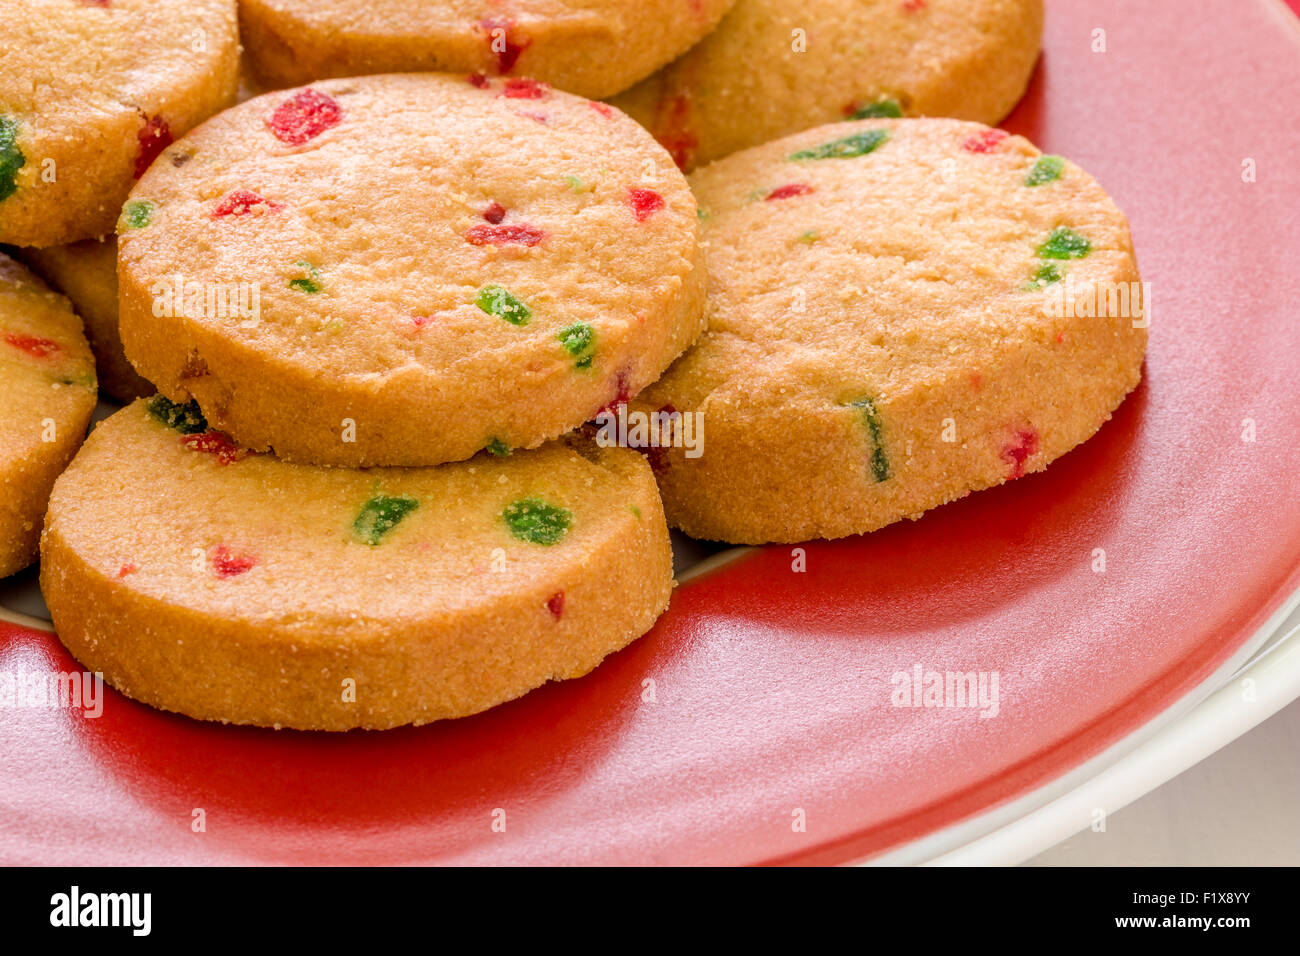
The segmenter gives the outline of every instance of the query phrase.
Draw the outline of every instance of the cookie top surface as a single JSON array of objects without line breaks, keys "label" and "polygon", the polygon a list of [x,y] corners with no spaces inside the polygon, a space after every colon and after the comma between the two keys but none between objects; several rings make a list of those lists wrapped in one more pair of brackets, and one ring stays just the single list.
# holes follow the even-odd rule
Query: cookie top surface
[{"label": "cookie top surface", "polygon": [[252,61],[267,80],[281,86],[299,84],[329,76],[436,70],[531,76],[582,95],[601,97],[620,91],[684,51],[711,30],[736,0],[515,0],[507,5],[494,0],[429,0],[421,3],[393,0],[246,0],[240,4],[243,28]]},{"label": "cookie top surface", "polygon": [[96,112],[136,108],[138,101],[190,84],[210,69],[208,58],[216,53],[207,40],[217,41],[232,25],[233,4],[228,0],[0,0],[0,40],[5,50],[5,69],[0,77],[0,111],[39,114],[56,122],[70,122],[69,113],[88,116]]},{"label": "cookie top surface", "polygon": [[703,213],[710,260],[709,328],[699,342],[653,389],[655,395],[675,395],[677,408],[694,407],[706,398],[743,393],[760,402],[839,403],[853,401],[866,386],[879,398],[939,377],[963,374],[972,354],[996,353],[1018,337],[1039,335],[1045,295],[1067,275],[1076,286],[1128,273],[1133,258],[1126,220],[1095,180],[1068,160],[1044,156],[1026,140],[968,122],[918,119],[857,121],[820,127],[719,161],[691,176]]},{"label": "cookie top surface", "polygon": [[93,359],[78,319],[64,298],[48,289],[23,266],[0,254],[0,469],[15,468],[30,458],[46,454],[58,455],[60,444],[41,436],[52,421],[55,433],[82,427],[95,403],[96,383]]},{"label": "cookie top surface", "polygon": [[[118,230],[123,334],[129,358],[166,393],[175,382],[132,349],[129,322],[162,340],[178,326],[215,377],[280,373],[329,382],[335,393],[364,401],[385,388],[422,389],[467,411],[491,402],[501,407],[496,426],[518,425],[508,443],[533,446],[580,423],[613,398],[628,364],[674,340],[672,352],[637,385],[645,385],[698,331],[699,313],[684,306],[684,287],[699,280],[696,206],[685,180],[650,136],[618,111],[530,82],[424,74],[323,81],[313,87],[267,94],[220,114],[171,148],[135,188]],[[169,293],[194,281],[200,289],[233,284],[259,292],[256,316],[180,305]],[[202,393],[195,391],[208,416],[255,448],[259,440]],[[467,457],[497,433],[487,424],[450,458]],[[537,398],[552,417],[531,432],[525,419]],[[533,383],[533,392],[501,393],[509,380]]]},{"label": "cookie top surface", "polygon": [[560,574],[579,570],[595,551],[654,517],[629,506],[654,490],[649,470],[636,452],[560,442],[504,458],[485,457],[435,468],[350,470],[296,465],[234,449],[225,436],[207,429],[193,406],[177,406],[159,397],[139,400],[98,425],[54,493],[51,530],[98,578],[118,581],[135,594],[173,607],[252,625],[301,625],[302,635],[354,633],[378,637],[390,629],[478,610]]},{"label": "cookie top surface", "polygon": [[653,131],[685,169],[693,168],[734,152],[822,123],[859,116],[944,116],[997,124],[1022,95],[1038,54],[1043,18],[1043,0],[812,0],[794,5],[783,0],[740,0],[715,31],[685,55],[613,101]]},{"label": "cookie top surface", "polygon": [[176,137],[233,97],[238,54],[235,0],[0,0],[0,48],[4,48],[4,69],[0,73],[0,240],[25,245],[50,245],[109,232],[133,179]]}]

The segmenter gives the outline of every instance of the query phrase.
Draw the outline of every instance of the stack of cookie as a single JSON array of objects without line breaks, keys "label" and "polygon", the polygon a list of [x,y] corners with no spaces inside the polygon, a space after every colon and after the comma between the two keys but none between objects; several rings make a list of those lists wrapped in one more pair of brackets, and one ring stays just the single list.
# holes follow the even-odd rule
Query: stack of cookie
[{"label": "stack of cookie", "polygon": [[[95,375],[67,304],[14,263],[0,273],[1,387],[6,521],[18,527],[4,573],[29,561],[45,505],[41,585],[63,642],[128,696],[199,718],[310,729],[381,728],[476,713],[550,680],[582,675],[652,626],[673,587],[668,524],[705,539],[758,544],[860,533],[1042,467],[1094,433],[1138,380],[1145,324],[1070,307],[1080,295],[1139,282],[1125,218],[1081,168],[980,123],[1000,121],[1023,91],[1037,54],[1042,0],[817,0],[795,14],[773,0],[451,2],[241,0],[238,14],[252,78],[270,91],[235,104],[234,0],[39,0],[59,39],[11,26],[31,74],[0,98],[0,237],[71,297],[87,322],[105,393],[132,403],[99,426],[53,488],[91,414]],[[36,49],[53,45],[70,62],[105,43],[104,76],[76,75],[137,120],[59,114],[77,146],[57,155]],[[205,48],[176,66],[119,77],[112,66],[128,35],[141,61],[175,59],[178,23],[201,24]],[[46,189],[39,172],[46,157],[103,175]],[[103,206],[115,212],[117,245],[102,242]],[[36,421],[50,419],[57,440],[38,442]]]}]

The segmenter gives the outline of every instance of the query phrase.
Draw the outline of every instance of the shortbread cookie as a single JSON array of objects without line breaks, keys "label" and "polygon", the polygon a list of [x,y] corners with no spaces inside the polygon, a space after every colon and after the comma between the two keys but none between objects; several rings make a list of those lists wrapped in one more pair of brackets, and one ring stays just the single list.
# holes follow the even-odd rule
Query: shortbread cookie
[{"label": "shortbread cookie", "polygon": [[386,728],[472,714],[514,698],[550,680],[578,677],[649,629],[668,602],[673,579],[668,534],[651,471],[635,451],[600,448],[575,436],[532,451],[423,469],[350,470],[295,465],[238,449],[221,433],[208,430],[198,410],[156,397],[138,401],[100,424],[55,488],[42,544],[41,587],[61,639],[78,660],[131,698],[201,719],[304,729]]},{"label": "shortbread cookie", "polygon": [[446,0],[413,3],[408,0],[240,0],[242,35],[255,70],[266,84],[277,87],[299,85],[323,78],[394,72],[450,71],[534,77],[576,94],[593,97],[610,96],[632,85],[689,48],[712,30],[736,0]]},{"label": "shortbread cookie", "polygon": [[131,186],[172,140],[234,101],[239,51],[235,0],[0,0],[0,47],[5,51],[0,76],[0,242],[29,246],[55,245],[110,233]]},{"label": "shortbread cookie", "polygon": [[117,248],[115,237],[91,239],[62,246],[25,250],[22,257],[53,287],[70,299],[76,312],[84,321],[86,335],[95,358],[100,390],[123,403],[153,393],[153,386],[137,374],[124,355],[118,330],[116,262]]},{"label": "shortbread cookie", "polygon": [[949,120],[902,119],[827,125],[720,160],[691,177],[705,218],[710,260],[709,328],[696,346],[638,398],[633,410],[702,416],[703,453],[692,459],[680,448],[656,448],[654,456],[670,522],[694,537],[743,543],[788,542],[864,532],[1039,469],[1094,434],[1138,381],[1147,335],[1143,294],[1126,219],[1091,176],[1061,157],[1043,155],[1026,140],[976,124]]},{"label": "shortbread cookie", "polygon": [[28,566],[35,558],[46,505],[53,483],[81,443],[96,402],[96,384],[93,359],[82,332],[82,324],[63,297],[52,292],[21,265],[0,254],[0,578]]},{"label": "shortbread cookie", "polygon": [[133,191],[119,230],[120,328],[127,355],[139,371],[173,401],[196,398],[210,421],[248,447],[311,463],[346,465],[424,465],[468,458],[484,447],[536,447],[653,382],[702,330],[704,286],[695,202],[683,176],[645,130],[612,109],[526,80],[415,74],[336,80],[258,97],[221,114],[172,147]]},{"label": "shortbread cookie", "polygon": [[1043,0],[812,0],[794,4],[781,0],[740,0],[714,33],[673,63],[613,101],[654,133],[684,169],[691,169],[736,151],[825,122],[863,117],[944,116],[996,124],[1009,113],[1024,92],[1039,52],[1043,20]]}]

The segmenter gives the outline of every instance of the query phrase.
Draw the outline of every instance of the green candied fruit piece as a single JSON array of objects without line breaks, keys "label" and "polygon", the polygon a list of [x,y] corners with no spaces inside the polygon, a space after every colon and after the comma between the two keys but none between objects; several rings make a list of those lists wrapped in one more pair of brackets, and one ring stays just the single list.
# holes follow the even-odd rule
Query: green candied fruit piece
[{"label": "green candied fruit piece", "polygon": [[1059,179],[1064,169],[1064,158],[1054,155],[1042,155],[1038,159],[1024,181],[1025,185],[1031,187],[1040,186]]},{"label": "green candied fruit piece", "polygon": [[576,362],[574,368],[581,370],[590,370],[593,366],[594,356],[589,355]]},{"label": "green candied fruit piece", "polygon": [[821,237],[819,231],[815,229],[809,229],[800,234],[795,241],[804,244],[811,245],[819,241]]},{"label": "green candied fruit piece", "polygon": [[883,428],[877,407],[871,398],[864,397],[851,402],[850,406],[860,410],[863,421],[873,445],[873,449],[870,460],[871,471],[874,479],[877,483],[887,480],[890,476],[890,466],[884,450],[882,436]]},{"label": "green candied fruit piece", "polygon": [[575,193],[585,193],[590,192],[594,189],[593,185],[585,181],[580,177],[576,175],[564,175],[562,178],[568,188]]},{"label": "green candied fruit piece", "polygon": [[1090,240],[1067,227],[1056,227],[1036,251],[1040,258],[1064,260],[1085,258],[1090,252],[1092,247]]},{"label": "green candied fruit piece", "polygon": [[300,260],[295,263],[296,267],[305,272],[306,276],[291,279],[288,284],[291,289],[309,294],[318,294],[322,288],[320,281],[320,269],[306,260]]},{"label": "green candied fruit piece", "polygon": [[497,437],[492,437],[485,447],[488,452],[494,456],[499,457],[506,457],[512,454],[513,449]]},{"label": "green candied fruit piece", "polygon": [[900,103],[894,99],[886,97],[858,107],[853,110],[847,119],[854,120],[873,118],[901,118],[903,114]]},{"label": "green candied fruit piece", "polygon": [[476,304],[480,310],[488,314],[494,315],[516,326],[525,326],[529,321],[532,314],[530,309],[526,304],[505,288],[498,285],[489,285],[480,290],[476,299]]},{"label": "green candied fruit piece", "polygon": [[147,401],[147,411],[161,423],[184,434],[197,434],[208,431],[208,424],[196,401],[181,403],[173,402],[161,395],[155,395]]},{"label": "green candied fruit piece", "polygon": [[591,325],[585,322],[578,322],[561,330],[557,336],[563,348],[571,355],[576,357],[584,354],[591,348],[594,340],[594,331]]},{"label": "green candied fruit piece", "polygon": [[1041,265],[1035,273],[1031,281],[1023,287],[1023,291],[1038,291],[1047,286],[1062,281],[1065,272],[1061,266],[1053,262],[1049,262]]},{"label": "green candied fruit piece", "polygon": [[156,210],[156,204],[148,200],[131,200],[124,205],[121,216],[121,222],[128,229],[141,229],[150,225],[153,215]]},{"label": "green candied fruit piece", "polygon": [[0,200],[5,200],[17,191],[17,174],[27,161],[17,144],[17,121],[9,117],[0,117]]},{"label": "green candied fruit piece", "polygon": [[377,546],[387,534],[419,505],[418,499],[407,496],[398,496],[376,495],[364,503],[353,523],[353,531],[360,540],[370,546]]},{"label": "green candied fruit piece", "polygon": [[874,151],[889,139],[889,131],[885,129],[870,129],[808,149],[798,151],[790,155],[788,159],[797,161],[808,160],[819,160],[835,158],[849,158],[866,155]]},{"label": "green candied fruit piece", "polygon": [[634,505],[628,505],[629,509],[634,516],[639,520],[642,519],[642,513],[638,506]]},{"label": "green candied fruit piece", "polygon": [[548,503],[538,498],[528,498],[515,501],[504,509],[503,518],[510,533],[516,538],[526,542],[548,546],[556,544],[567,534],[572,522],[572,513],[568,510]]},{"label": "green candied fruit piece", "polygon": [[708,221],[713,216],[710,210],[704,207],[697,207],[696,213],[697,221],[702,222]]}]

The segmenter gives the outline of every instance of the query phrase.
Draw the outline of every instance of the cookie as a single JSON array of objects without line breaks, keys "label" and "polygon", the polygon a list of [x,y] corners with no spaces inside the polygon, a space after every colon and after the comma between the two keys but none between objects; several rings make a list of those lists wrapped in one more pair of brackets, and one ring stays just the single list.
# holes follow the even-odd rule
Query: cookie
[{"label": "cookie", "polygon": [[209,421],[244,445],[303,462],[351,466],[426,465],[468,458],[484,447],[529,448],[564,433],[655,380],[703,329],[704,278],[695,203],[684,177],[644,129],[608,107],[526,80],[413,74],[338,80],[258,97],[219,115],[169,149],[132,192],[119,228],[119,322],[126,353],[139,372],[172,400],[197,399]]},{"label": "cookie", "polygon": [[710,262],[709,327],[700,342],[631,405],[641,413],[692,414],[699,446],[693,458],[674,440],[652,449],[670,523],[699,538],[741,543],[789,542],[862,533],[1042,468],[1095,433],[1138,381],[1147,337],[1145,300],[1126,219],[1094,179],[1067,159],[1042,154],[1026,140],[976,124],[950,120],[901,119],[832,124],[732,155],[691,176],[704,215]]},{"label": "cookie", "polygon": [[222,434],[208,429],[197,409],[155,397],[132,404],[99,425],[54,489],[42,545],[41,586],[61,639],[79,661],[131,698],[200,719],[303,729],[386,728],[472,714],[524,694],[547,681],[578,677],[649,629],[668,602],[673,579],[668,534],[650,469],[636,452],[568,439],[536,450],[423,469],[350,470],[297,465],[238,449]]},{"label": "cookie", "polygon": [[56,245],[111,233],[131,186],[174,139],[233,101],[236,89],[239,49],[235,0],[0,0],[0,46],[6,53],[0,76],[0,242],[29,246]]},{"label": "cookie", "polygon": [[997,124],[1022,97],[1038,55],[1043,23],[1043,0],[814,0],[794,5],[778,0],[740,0],[714,33],[673,63],[612,101],[652,131],[684,169],[692,169],[739,150],[826,122],[865,117],[940,116]]},{"label": "cookie", "polygon": [[22,251],[23,258],[47,283],[70,299],[76,312],[84,321],[86,337],[94,354],[100,390],[113,398],[125,402],[154,393],[153,386],[137,374],[124,355],[118,330],[117,314],[116,239],[110,237],[102,240],[92,239],[66,245]]},{"label": "cookie", "polygon": [[598,98],[613,95],[645,77],[691,47],[713,28],[736,0],[549,0],[545,4],[532,0],[433,0],[418,4],[398,0],[240,0],[241,28],[248,55],[259,78],[271,87],[299,86],[322,78],[396,72],[449,71],[533,77],[579,95]]},{"label": "cookie", "polygon": [[53,483],[81,443],[97,400],[93,358],[82,332],[81,323],[64,298],[52,292],[20,264],[0,254],[0,578],[22,569],[35,560],[46,505]]}]

